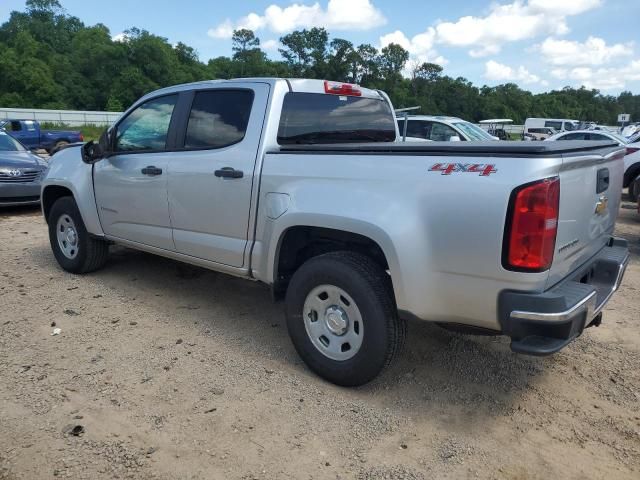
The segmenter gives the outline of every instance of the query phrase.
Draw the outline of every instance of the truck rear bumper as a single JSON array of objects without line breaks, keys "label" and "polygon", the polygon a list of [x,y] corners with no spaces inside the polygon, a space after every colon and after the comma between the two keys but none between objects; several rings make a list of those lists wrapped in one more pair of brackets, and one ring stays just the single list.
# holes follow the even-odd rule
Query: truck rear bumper
[{"label": "truck rear bumper", "polygon": [[603,308],[620,285],[629,260],[627,240],[612,238],[608,244],[593,258],[572,275],[549,290],[538,294],[504,291],[499,296],[499,311],[502,333],[511,338],[511,349],[516,352],[540,356],[548,355],[557,352],[582,333],[584,328],[600,324]]}]

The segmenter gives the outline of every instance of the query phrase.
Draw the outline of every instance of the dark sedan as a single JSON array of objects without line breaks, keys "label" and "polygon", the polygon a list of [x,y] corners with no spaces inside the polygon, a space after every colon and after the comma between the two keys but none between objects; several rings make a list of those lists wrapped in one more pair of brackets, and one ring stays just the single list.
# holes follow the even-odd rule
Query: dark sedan
[{"label": "dark sedan", "polygon": [[47,162],[32,153],[19,142],[5,132],[0,130],[0,206],[27,205],[37,205],[40,201],[40,195],[41,179],[47,171]]}]

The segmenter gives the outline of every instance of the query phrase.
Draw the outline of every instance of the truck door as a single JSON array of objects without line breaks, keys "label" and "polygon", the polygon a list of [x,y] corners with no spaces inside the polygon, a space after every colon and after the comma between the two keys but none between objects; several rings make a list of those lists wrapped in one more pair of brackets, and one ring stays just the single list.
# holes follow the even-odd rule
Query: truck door
[{"label": "truck door", "polygon": [[170,136],[173,114],[179,97],[178,93],[150,99],[132,111],[114,127],[113,155],[95,164],[94,169],[94,185],[97,205],[102,228],[106,234],[113,237],[167,250],[174,250],[167,199],[167,174],[171,143]]},{"label": "truck door", "polygon": [[234,267],[242,267],[245,263],[245,253],[249,232],[249,223],[252,188],[255,182],[255,168],[269,92],[268,84],[248,82],[230,87],[209,88],[193,91],[177,134],[177,147],[169,162],[168,191],[170,213],[176,250],[180,253]]}]

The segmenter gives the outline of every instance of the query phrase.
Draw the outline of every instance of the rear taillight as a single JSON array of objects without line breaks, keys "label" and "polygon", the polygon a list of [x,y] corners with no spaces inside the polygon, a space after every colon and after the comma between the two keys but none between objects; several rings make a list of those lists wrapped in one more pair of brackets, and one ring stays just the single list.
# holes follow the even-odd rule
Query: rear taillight
[{"label": "rear taillight", "polygon": [[507,269],[520,271],[539,272],[549,269],[553,260],[558,223],[559,211],[560,182],[558,176],[519,187],[512,193],[505,235],[503,265]]},{"label": "rear taillight", "polygon": [[627,146],[625,155],[630,155],[635,153],[640,150],[640,146],[636,147],[631,147]]},{"label": "rear taillight", "polygon": [[338,95],[355,96],[361,96],[362,94],[361,90],[355,85],[343,83],[326,81],[324,83],[325,93]]},{"label": "rear taillight", "polygon": [[83,134],[80,134],[79,138],[80,140],[80,142],[83,142],[84,141],[84,137]]}]

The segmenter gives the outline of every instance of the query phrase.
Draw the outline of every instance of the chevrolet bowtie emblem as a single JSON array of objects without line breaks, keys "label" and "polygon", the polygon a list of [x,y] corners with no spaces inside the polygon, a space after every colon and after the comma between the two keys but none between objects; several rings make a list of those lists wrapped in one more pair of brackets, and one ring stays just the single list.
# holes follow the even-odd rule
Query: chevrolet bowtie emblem
[{"label": "chevrolet bowtie emblem", "polygon": [[602,195],[596,204],[595,211],[596,214],[601,215],[605,215],[607,211],[608,203],[608,198],[606,195]]}]

